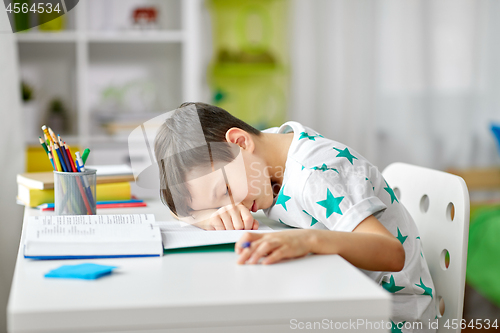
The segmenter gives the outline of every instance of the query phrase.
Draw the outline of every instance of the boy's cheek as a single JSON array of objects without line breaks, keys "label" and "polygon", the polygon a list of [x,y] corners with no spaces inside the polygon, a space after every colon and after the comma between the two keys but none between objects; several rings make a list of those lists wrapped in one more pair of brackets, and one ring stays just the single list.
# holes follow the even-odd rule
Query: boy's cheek
[{"label": "boy's cheek", "polygon": [[258,180],[254,179],[255,180],[250,180],[249,185],[249,189],[248,194],[253,197],[255,196],[259,196],[260,195],[260,191],[259,184]]}]

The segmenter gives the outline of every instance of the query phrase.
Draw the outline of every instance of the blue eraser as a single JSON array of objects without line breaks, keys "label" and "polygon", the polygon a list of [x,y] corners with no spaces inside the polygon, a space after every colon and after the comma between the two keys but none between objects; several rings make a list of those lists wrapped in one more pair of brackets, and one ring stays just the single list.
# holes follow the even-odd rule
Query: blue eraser
[{"label": "blue eraser", "polygon": [[115,266],[109,266],[90,263],[82,263],[84,264],[70,265],[64,265],[57,268],[48,272],[44,277],[51,278],[64,278],[85,279],[89,280],[96,279],[111,274],[113,269],[118,268]]},{"label": "blue eraser", "polygon": [[247,242],[249,241],[245,242],[240,246],[244,249],[247,248],[249,248],[251,246],[251,242]]}]

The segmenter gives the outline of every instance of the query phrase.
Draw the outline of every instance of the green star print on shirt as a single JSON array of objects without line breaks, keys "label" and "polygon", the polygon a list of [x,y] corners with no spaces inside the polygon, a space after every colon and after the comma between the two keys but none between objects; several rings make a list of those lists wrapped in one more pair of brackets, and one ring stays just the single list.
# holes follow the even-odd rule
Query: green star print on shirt
[{"label": "green star print on shirt", "polygon": [[284,194],[284,186],[285,188],[284,184],[283,187],[281,189],[277,199],[276,204],[277,205],[281,204],[285,210],[286,211],[287,211],[286,202],[291,199],[291,197]]},{"label": "green star print on shirt", "polygon": [[433,298],[432,293],[432,289],[424,285],[422,281],[422,278],[420,278],[420,285],[418,284],[414,284],[418,287],[422,288],[424,291],[424,293],[420,295],[428,295],[432,297],[430,298]]},{"label": "green star print on shirt", "polygon": [[[402,328],[403,327],[406,321],[401,322],[396,325],[391,319],[392,328],[391,329],[391,333],[402,333]],[[398,327],[399,324],[399,327],[401,327],[401,328],[399,328]]]},{"label": "green star print on shirt", "polygon": [[327,199],[323,200],[316,203],[326,208],[326,218],[330,218],[328,217],[334,213],[334,212],[339,214],[342,215],[342,212],[339,206],[344,197],[334,197],[331,193],[329,189],[327,187]]},{"label": "green star print on shirt", "polygon": [[371,185],[372,185],[372,189],[374,192],[375,187],[374,187],[372,182],[371,182],[372,181],[368,179],[370,178],[365,178],[365,180],[370,181]]},{"label": "green star print on shirt", "polygon": [[313,216],[308,213],[306,212],[308,211],[303,210],[303,212],[312,218],[312,220],[310,226],[313,226],[319,221],[313,217]]},{"label": "green star print on shirt", "polygon": [[398,234],[397,238],[401,243],[402,245],[405,242],[408,236],[403,236],[400,231],[399,226],[397,229]]},{"label": "green star print on shirt", "polygon": [[322,137],[319,135],[309,135],[309,134],[305,132],[301,132],[300,135],[300,136],[298,140],[302,140],[300,139],[306,138],[310,140],[315,141],[316,136],[317,137]]},{"label": "green star print on shirt", "polygon": [[389,283],[382,281],[382,287],[388,291],[392,293],[396,293],[396,292],[405,288],[404,286],[397,286],[395,283],[395,281],[393,275],[391,275]]},{"label": "green star print on shirt", "polygon": [[310,168],[314,170],[319,170],[323,172],[324,172],[328,170],[332,170],[337,172],[338,173],[339,173],[337,169],[333,168],[328,168],[326,164],[324,164],[320,167],[317,166]]},{"label": "green star print on shirt", "polygon": [[391,198],[391,205],[394,201],[394,200],[399,203],[399,202],[394,192],[389,186],[386,181],[385,182],[387,186],[387,187],[383,189],[385,190],[390,194]]},{"label": "green star print on shirt", "polygon": [[335,157],[344,157],[349,160],[350,163],[353,164],[353,159],[358,159],[352,155],[348,149],[348,148],[343,149],[345,150],[341,150],[337,148],[333,147],[333,149],[338,151],[340,153]]}]

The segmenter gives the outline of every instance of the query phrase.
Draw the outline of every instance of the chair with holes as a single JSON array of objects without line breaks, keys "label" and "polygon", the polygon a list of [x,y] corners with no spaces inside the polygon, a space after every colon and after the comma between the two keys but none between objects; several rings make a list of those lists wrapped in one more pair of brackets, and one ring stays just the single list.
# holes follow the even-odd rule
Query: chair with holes
[{"label": "chair with holes", "polygon": [[392,163],[382,173],[387,182],[394,190],[398,198],[405,206],[413,218],[419,230],[423,249],[435,287],[435,296],[438,306],[439,329],[437,333],[454,331],[443,327],[447,320],[450,325],[453,319],[458,319],[459,326],[456,332],[460,332],[460,322],[462,318],[467,257],[470,204],[468,190],[462,178],[448,173],[402,163]]}]

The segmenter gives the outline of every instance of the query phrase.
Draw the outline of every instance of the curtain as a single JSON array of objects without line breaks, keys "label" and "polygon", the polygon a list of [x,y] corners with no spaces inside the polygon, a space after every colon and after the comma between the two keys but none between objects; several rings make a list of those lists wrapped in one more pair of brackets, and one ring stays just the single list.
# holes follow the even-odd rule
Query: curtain
[{"label": "curtain", "polygon": [[291,64],[291,90],[289,117],[315,129],[325,136],[349,145],[381,169],[393,162],[399,161],[438,169],[492,166],[500,164],[500,159],[495,140],[489,129],[491,122],[500,122],[500,45],[500,1],[490,0],[405,0],[293,0],[290,18]]}]

